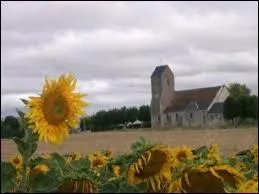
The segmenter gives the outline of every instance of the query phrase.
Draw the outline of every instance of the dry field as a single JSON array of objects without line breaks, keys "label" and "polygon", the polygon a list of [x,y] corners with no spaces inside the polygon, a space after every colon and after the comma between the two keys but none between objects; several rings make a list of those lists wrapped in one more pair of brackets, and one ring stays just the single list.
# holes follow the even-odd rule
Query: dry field
[{"label": "dry field", "polygon": [[[99,151],[106,148],[110,149],[114,153],[121,153],[129,151],[131,144],[139,137],[143,137],[150,140],[172,146],[177,146],[185,144],[191,146],[197,147],[195,146],[209,145],[213,143],[217,143],[222,153],[226,155],[246,149],[251,145],[258,142],[258,128],[240,128],[236,129],[203,129],[183,130],[157,131],[140,131],[112,132],[87,133],[75,134],[71,135],[63,144],[56,147],[50,145],[43,142],[40,142],[37,152],[39,153],[44,152],[57,152],[61,153],[78,152],[85,154],[92,152]],[[7,160],[15,154],[17,149],[14,143],[9,140],[1,140],[1,160]]]}]

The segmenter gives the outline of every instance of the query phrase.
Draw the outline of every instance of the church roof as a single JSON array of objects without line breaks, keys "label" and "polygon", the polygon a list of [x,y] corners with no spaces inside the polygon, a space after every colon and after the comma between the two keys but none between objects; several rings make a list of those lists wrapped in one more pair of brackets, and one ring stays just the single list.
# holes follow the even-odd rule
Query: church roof
[{"label": "church roof", "polygon": [[164,65],[160,66],[157,66],[151,76],[152,77],[160,77],[166,68],[169,68],[168,65]]},{"label": "church roof", "polygon": [[216,102],[218,103],[214,103],[211,108],[210,107],[209,113],[222,113],[223,111],[223,104],[224,106],[223,102]]},{"label": "church roof", "polygon": [[215,97],[218,91],[221,87],[222,86],[213,86],[215,87],[200,88],[188,90],[175,91],[174,97],[173,100],[170,105],[166,108],[164,112],[166,113],[170,112],[174,112],[181,111],[185,110],[188,105],[192,102],[193,102],[197,103],[198,109],[201,110],[206,110],[209,106]]}]

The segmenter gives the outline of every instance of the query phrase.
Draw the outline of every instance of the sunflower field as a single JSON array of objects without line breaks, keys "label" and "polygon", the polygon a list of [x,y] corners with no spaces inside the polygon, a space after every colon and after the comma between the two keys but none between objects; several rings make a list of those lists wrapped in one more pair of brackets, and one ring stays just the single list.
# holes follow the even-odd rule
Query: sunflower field
[{"label": "sunflower field", "polygon": [[82,100],[85,95],[75,92],[76,80],[72,75],[63,75],[57,80],[46,80],[41,96],[35,97],[30,97],[30,100],[21,100],[29,110],[25,113],[17,110],[20,117],[21,126],[25,129],[25,136],[21,138],[14,137],[13,140],[17,146],[18,154],[8,161],[1,161],[1,193],[8,193],[16,192],[31,193],[43,192],[48,193],[227,193],[247,193],[258,193],[258,146],[254,145],[246,150],[227,156],[222,156],[217,144],[195,148],[184,145],[177,147],[170,147],[161,143],[155,143],[141,138],[131,145],[130,152],[118,155],[113,153],[109,150],[103,150],[97,153],[91,153],[84,155],[77,153],[68,153],[64,155],[57,153],[43,153],[36,156],[38,141],[44,141],[55,145],[60,144],[68,137],[69,131],[77,126],[84,111],[84,107],[89,105]]}]

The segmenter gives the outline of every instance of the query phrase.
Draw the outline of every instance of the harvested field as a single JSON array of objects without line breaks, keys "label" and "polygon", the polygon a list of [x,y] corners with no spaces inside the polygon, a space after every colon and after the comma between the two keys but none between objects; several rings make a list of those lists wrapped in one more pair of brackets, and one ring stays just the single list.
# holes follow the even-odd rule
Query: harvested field
[{"label": "harvested field", "polygon": [[[243,150],[248,148],[249,146],[258,142],[258,128],[239,128],[237,129],[199,129],[179,130],[157,131],[149,131],[145,130],[118,132],[83,133],[70,135],[70,137],[61,145],[54,147],[41,141],[37,153],[46,152],[52,152],[67,153],[76,151],[85,154],[92,152],[99,151],[106,148],[110,149],[114,153],[121,153],[129,151],[131,144],[139,137],[143,137],[149,140],[172,146],[178,146],[184,144],[195,147],[205,145],[209,145],[216,142],[224,155]],[[9,140],[1,140],[1,160],[7,160],[14,155],[17,151],[15,144]]]}]

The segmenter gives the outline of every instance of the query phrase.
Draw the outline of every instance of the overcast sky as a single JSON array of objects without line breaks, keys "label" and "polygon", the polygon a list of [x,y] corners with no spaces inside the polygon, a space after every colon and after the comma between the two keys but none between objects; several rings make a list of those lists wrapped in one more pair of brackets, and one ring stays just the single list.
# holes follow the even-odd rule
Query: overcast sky
[{"label": "overcast sky", "polygon": [[33,2],[1,2],[1,115],[14,114],[15,108],[24,105],[18,100],[41,92],[45,75],[56,79],[61,73],[72,72],[78,79],[78,90],[89,94],[86,100],[91,103],[87,113],[91,114],[99,110],[117,107],[150,104],[151,96],[150,76],[157,65],[169,64],[175,76],[175,84],[176,90],[219,85],[235,81],[245,83],[252,89],[253,93],[258,94],[258,2],[120,2]]}]

